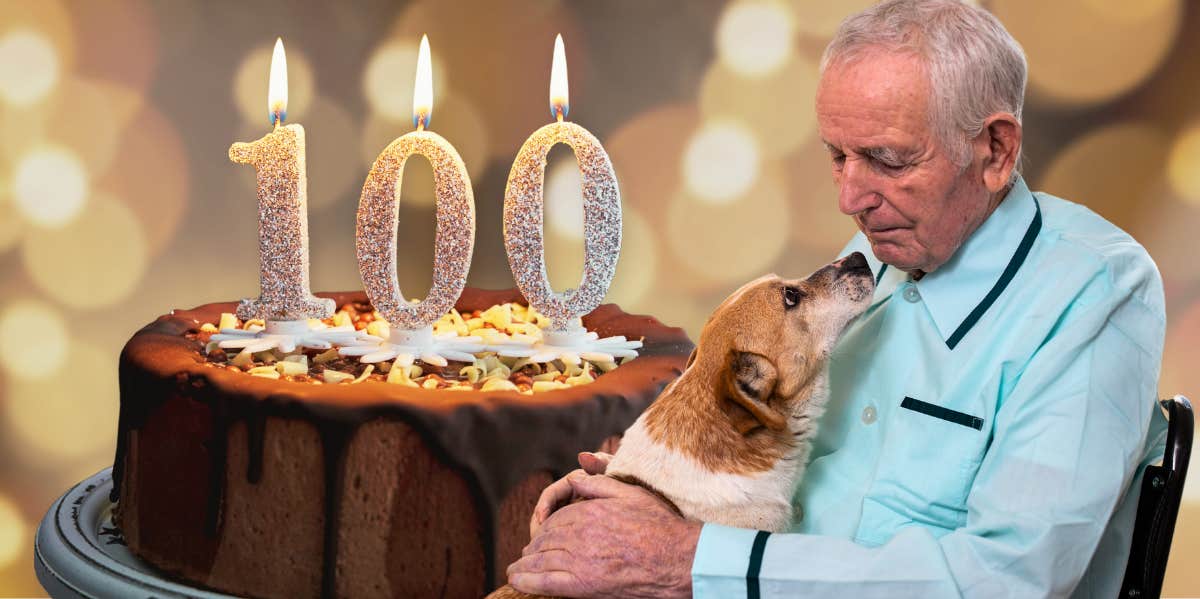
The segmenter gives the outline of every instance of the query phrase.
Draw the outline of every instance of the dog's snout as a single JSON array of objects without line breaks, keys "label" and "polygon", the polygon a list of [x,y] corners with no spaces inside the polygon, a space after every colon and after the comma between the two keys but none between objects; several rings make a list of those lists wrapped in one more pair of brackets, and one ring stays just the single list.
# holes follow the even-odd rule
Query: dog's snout
[{"label": "dog's snout", "polygon": [[870,273],[870,267],[864,255],[860,252],[855,252],[839,261],[838,269],[843,273],[859,273],[863,272]]}]

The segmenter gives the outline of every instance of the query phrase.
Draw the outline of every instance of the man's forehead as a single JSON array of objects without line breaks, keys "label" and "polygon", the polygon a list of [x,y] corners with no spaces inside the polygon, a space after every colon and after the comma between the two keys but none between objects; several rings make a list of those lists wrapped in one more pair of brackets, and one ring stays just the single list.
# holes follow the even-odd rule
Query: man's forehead
[{"label": "man's forehead", "polygon": [[897,148],[918,144],[928,136],[929,114],[929,84],[916,58],[905,54],[894,55],[872,54],[844,64],[835,63],[824,72],[818,89],[816,106],[820,136],[824,142],[838,148],[848,146],[856,150],[875,148]]},{"label": "man's forehead", "polygon": [[881,108],[895,107],[898,101],[924,110],[930,94],[929,82],[919,57],[908,53],[895,53],[871,52],[858,57],[848,62],[835,62],[826,69],[821,78],[817,96],[819,105],[822,101],[836,102],[841,101],[854,102],[869,110],[873,106]]}]

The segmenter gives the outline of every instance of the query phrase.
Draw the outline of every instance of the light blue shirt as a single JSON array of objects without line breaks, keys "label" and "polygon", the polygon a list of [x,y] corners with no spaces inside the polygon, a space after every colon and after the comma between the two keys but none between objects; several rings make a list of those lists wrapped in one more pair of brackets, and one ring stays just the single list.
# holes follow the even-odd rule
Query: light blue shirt
[{"label": "light blue shirt", "polygon": [[872,306],[845,332],[830,364],[831,397],[795,500],[804,514],[791,533],[770,534],[709,524],[703,527],[692,570],[695,597],[1035,597],[1050,596],[1117,597],[1125,569],[1143,466],[1161,457],[1166,425],[1155,403],[1165,328],[1164,299],[1159,271],[1144,249],[1129,236],[1085,207],[1039,192],[1035,194],[1019,179],[1005,199],[945,265],[914,283],[906,272],[881,265],[860,233],[844,251],[863,251],[879,279]]}]

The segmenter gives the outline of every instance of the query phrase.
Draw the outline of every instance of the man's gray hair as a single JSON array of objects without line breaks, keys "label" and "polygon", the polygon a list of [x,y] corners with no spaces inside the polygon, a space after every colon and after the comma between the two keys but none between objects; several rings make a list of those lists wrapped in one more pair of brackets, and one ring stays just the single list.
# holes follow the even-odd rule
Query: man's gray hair
[{"label": "man's gray hair", "polygon": [[987,117],[998,112],[1010,112],[1020,123],[1027,77],[1027,66],[1023,49],[996,18],[985,10],[957,0],[887,0],[844,20],[823,54],[820,66],[821,74],[833,64],[847,64],[874,50],[912,52],[922,59],[932,90],[930,114],[934,130],[948,150],[953,161],[964,167],[970,160],[969,141],[979,134]]}]

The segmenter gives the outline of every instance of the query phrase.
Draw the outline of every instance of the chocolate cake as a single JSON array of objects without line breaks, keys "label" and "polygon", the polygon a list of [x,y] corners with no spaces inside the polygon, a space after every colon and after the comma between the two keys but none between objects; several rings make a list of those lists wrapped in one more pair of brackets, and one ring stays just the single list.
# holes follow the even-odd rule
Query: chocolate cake
[{"label": "chocolate cake", "polygon": [[[228,302],[164,315],[134,335],[120,357],[120,425],[114,475],[115,518],[131,551],[164,572],[202,586],[239,595],[278,597],[479,597],[504,582],[503,567],[517,558],[528,539],[528,520],[543,486],[575,467],[577,452],[595,449],[622,432],[682,369],[693,346],[682,329],[668,327],[652,317],[629,315],[607,303],[583,318],[585,327],[602,335],[644,339],[639,356],[583,385],[534,394],[505,391],[450,392],[367,380],[355,385],[263,378],[212,365],[197,334],[202,324],[215,322],[236,305]],[[456,303],[459,311],[481,310],[503,302],[525,302],[518,292],[467,289]],[[340,304],[367,302],[362,293],[322,294]]]}]

